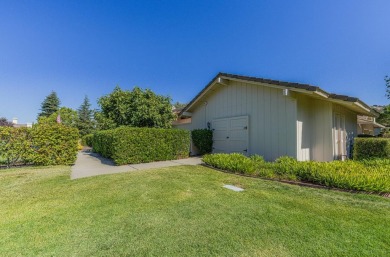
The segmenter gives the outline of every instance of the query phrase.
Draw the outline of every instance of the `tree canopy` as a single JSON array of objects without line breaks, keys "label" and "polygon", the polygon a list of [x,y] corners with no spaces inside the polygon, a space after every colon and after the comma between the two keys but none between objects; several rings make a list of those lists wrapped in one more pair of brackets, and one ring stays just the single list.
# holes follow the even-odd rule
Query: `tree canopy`
[{"label": "tree canopy", "polygon": [[47,117],[40,117],[38,118],[38,122],[39,124],[46,123],[44,124],[51,123],[56,123],[58,122],[57,118],[59,117],[60,119],[60,123],[67,126],[77,128],[78,120],[78,113],[74,110],[70,108],[65,107],[61,107],[61,108]]},{"label": "tree canopy", "polygon": [[44,100],[41,105],[41,111],[38,115],[38,119],[40,117],[48,117],[54,113],[59,110],[60,106],[60,101],[56,93],[57,92],[52,91]]},{"label": "tree canopy", "polygon": [[5,117],[0,117],[0,127],[11,127],[13,126],[12,122],[8,121]]},{"label": "tree canopy", "polygon": [[[379,116],[377,119],[378,122],[383,125],[387,127],[390,127],[390,105],[387,105],[383,110],[383,111]],[[389,100],[390,98],[390,77],[386,76],[384,80],[385,80],[386,86],[386,96]]]},{"label": "tree canopy", "polygon": [[83,102],[77,110],[78,115],[78,119],[77,126],[79,130],[81,136],[83,136],[92,133],[94,129],[94,124],[93,117],[94,111],[90,109],[91,105],[88,97],[86,95]]},{"label": "tree canopy", "polygon": [[111,94],[99,98],[98,103],[101,109],[101,114],[98,114],[98,119],[103,120],[107,125],[114,126],[119,126],[126,125],[136,127],[148,127],[167,128],[171,127],[171,123],[174,118],[172,111],[171,98],[165,96],[157,95],[149,89],[143,90],[136,86],[132,91],[126,90],[122,90],[118,85]]}]

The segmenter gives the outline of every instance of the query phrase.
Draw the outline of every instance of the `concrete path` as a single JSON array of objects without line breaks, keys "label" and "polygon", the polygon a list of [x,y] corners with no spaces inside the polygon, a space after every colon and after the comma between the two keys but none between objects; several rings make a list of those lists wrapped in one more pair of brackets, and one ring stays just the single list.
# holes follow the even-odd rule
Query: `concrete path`
[{"label": "concrete path", "polygon": [[193,157],[185,159],[176,160],[168,161],[163,161],[148,163],[137,164],[117,166],[111,160],[104,158],[97,154],[89,151],[84,150],[78,153],[77,159],[75,165],[72,166],[71,171],[71,179],[75,179],[94,176],[106,174],[112,174],[133,171],[138,170],[142,170],[183,165],[197,165],[202,163],[201,157]]}]

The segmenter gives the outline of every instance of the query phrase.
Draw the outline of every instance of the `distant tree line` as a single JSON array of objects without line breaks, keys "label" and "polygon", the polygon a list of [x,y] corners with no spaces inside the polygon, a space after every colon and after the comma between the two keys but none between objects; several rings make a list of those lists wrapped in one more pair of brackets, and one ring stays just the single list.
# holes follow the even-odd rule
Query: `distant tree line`
[{"label": "distant tree line", "polygon": [[123,90],[117,85],[110,94],[102,96],[98,100],[99,109],[95,110],[91,109],[91,104],[87,95],[78,109],[76,110],[66,107],[61,107],[61,102],[56,92],[52,91],[43,101],[38,116],[38,123],[60,123],[67,126],[78,128],[81,137],[99,130],[111,129],[121,126],[143,127],[170,128],[172,122],[175,117],[172,111],[175,108],[181,108],[186,105],[178,103],[171,105],[171,98],[167,96],[158,95],[149,89],[143,89],[136,87],[132,90]]}]

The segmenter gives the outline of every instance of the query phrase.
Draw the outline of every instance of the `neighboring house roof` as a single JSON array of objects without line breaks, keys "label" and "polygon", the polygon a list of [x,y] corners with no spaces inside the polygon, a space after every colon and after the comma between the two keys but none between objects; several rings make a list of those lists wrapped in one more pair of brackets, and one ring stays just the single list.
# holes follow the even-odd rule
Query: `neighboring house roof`
[{"label": "neighboring house roof", "polygon": [[362,101],[355,97],[348,96],[329,93],[319,87],[306,84],[287,82],[262,78],[230,74],[221,72],[216,75],[189,103],[180,113],[179,116],[181,116],[185,113],[191,111],[191,108],[210,90],[217,84],[224,84],[224,80],[231,80],[247,82],[251,82],[259,84],[265,84],[283,89],[289,89],[296,92],[313,94],[321,99],[331,101],[337,103],[344,104],[351,109],[361,114],[371,116],[378,117],[379,113],[375,110]]},{"label": "neighboring house roof", "polygon": [[375,118],[367,116],[358,115],[357,123],[361,125],[364,124],[369,124],[373,125],[374,128],[385,128],[385,126],[376,122]]}]

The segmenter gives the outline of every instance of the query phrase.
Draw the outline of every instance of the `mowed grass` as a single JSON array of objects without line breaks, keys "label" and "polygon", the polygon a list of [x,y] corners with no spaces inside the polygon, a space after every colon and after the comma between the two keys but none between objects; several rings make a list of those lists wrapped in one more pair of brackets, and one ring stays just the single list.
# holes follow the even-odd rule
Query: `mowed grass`
[{"label": "mowed grass", "polygon": [[[202,166],[180,166],[155,170],[133,172],[74,180],[69,179],[70,167],[29,168],[0,171],[0,256],[6,256],[292,256],[388,256],[390,252],[390,199],[384,197],[307,188],[222,173]],[[235,192],[221,187],[225,184],[231,184],[245,188],[244,192]]]}]

